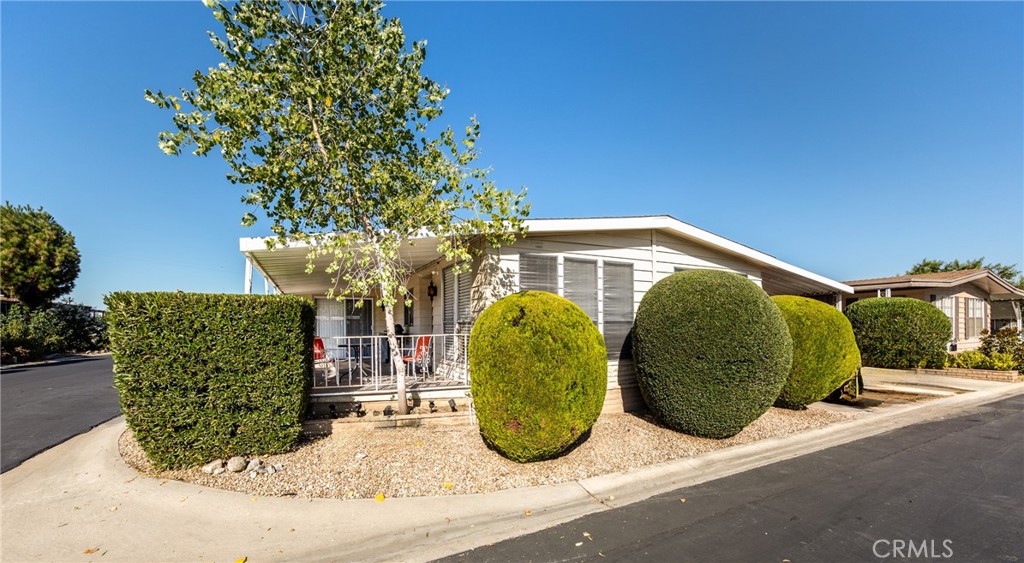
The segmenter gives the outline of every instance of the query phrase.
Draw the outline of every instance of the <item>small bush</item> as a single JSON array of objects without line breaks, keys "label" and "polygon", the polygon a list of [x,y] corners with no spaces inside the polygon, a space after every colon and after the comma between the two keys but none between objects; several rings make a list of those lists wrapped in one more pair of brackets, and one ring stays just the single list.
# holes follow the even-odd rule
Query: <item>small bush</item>
[{"label": "small bush", "polygon": [[603,338],[587,314],[567,299],[545,292],[527,291],[508,296],[489,306],[475,322],[469,341],[471,390],[482,436],[486,442],[503,455],[517,462],[538,461],[556,456],[572,445],[591,428],[601,412],[607,386],[607,360]]},{"label": "small bush", "polygon": [[864,365],[885,368],[943,367],[946,355],[946,345],[950,340],[952,332],[950,320],[937,308],[927,302],[910,298],[896,297],[892,298],[871,298],[857,301],[846,308],[845,314],[851,322]]},{"label": "small bush", "polygon": [[177,468],[197,465],[213,459],[237,455],[280,453],[288,450],[299,436],[311,381],[314,310],[310,300],[292,296],[219,295],[175,293],[123,293],[107,296],[110,345],[115,365],[114,380],[127,423],[152,462],[159,468]]},{"label": "small bush", "polygon": [[1024,374],[1024,342],[1021,338],[1020,332],[1015,327],[1006,327],[993,334],[986,330],[981,333],[981,346],[976,350],[948,354],[946,361],[946,367],[953,368],[1011,371],[1016,370]]},{"label": "small bush", "polygon": [[991,363],[989,357],[977,350],[971,350],[954,354],[949,354],[947,363],[947,367],[969,369],[991,369]]},{"label": "small bush", "polygon": [[856,376],[860,366],[860,356],[851,324],[841,311],[820,301],[796,296],[772,296],[772,300],[782,312],[793,340],[793,360],[791,369],[781,393],[775,402],[776,406],[793,409],[803,409],[809,404],[822,400]]},{"label": "small bush", "polygon": [[649,408],[664,424],[676,430],[699,436],[721,438],[733,436],[764,413],[779,395],[791,366],[793,351],[792,341],[783,315],[763,290],[743,276],[719,271],[693,270],[675,274],[658,282],[647,292],[638,309],[634,329],[633,349],[640,389]]},{"label": "small bush", "polygon": [[[1024,340],[1020,331],[1013,327],[1005,327],[993,334],[986,331],[982,332],[980,352],[995,358],[995,354],[1006,354],[1012,363],[1011,367],[1002,369],[1011,370],[1015,369],[1024,375]],[[1007,361],[1004,357],[1000,365],[1005,365]]]}]

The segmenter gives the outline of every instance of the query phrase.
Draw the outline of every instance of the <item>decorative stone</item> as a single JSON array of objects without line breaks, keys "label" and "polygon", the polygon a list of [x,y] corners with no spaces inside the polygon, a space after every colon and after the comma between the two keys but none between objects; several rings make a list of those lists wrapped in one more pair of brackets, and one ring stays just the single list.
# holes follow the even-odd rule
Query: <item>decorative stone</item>
[{"label": "decorative stone", "polygon": [[258,476],[258,472],[254,470],[249,473],[250,478],[254,478]]},{"label": "decorative stone", "polygon": [[225,473],[225,469],[222,467],[221,467],[213,470],[212,474],[215,475],[219,475]]},{"label": "decorative stone", "polygon": [[224,465],[224,461],[220,459],[212,461],[202,467],[201,471],[207,474],[213,474],[216,469],[222,469]]},{"label": "decorative stone", "polygon": [[263,462],[259,458],[251,459],[246,467],[246,470],[250,471],[259,470],[263,466]]},{"label": "decorative stone", "polygon": [[369,455],[363,452],[359,452],[354,455],[356,460],[360,460],[365,458]]},{"label": "decorative stone", "polygon": [[277,471],[274,466],[267,466],[265,470],[267,474],[273,474]]},{"label": "decorative stone", "polygon": [[246,461],[244,457],[236,456],[231,458],[227,462],[227,470],[236,473],[243,471],[246,467]]},{"label": "decorative stone", "polygon": [[280,464],[277,464],[273,465],[274,469],[278,472],[282,471],[284,467],[284,465],[279,463]]}]

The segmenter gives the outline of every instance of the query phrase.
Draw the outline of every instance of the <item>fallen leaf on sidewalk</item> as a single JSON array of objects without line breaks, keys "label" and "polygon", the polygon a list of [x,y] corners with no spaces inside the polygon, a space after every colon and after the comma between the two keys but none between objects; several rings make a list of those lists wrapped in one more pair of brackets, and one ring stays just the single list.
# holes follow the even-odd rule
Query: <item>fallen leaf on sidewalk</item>
[{"label": "fallen leaf on sidewalk", "polygon": [[683,503],[687,502],[686,501],[686,499],[684,498],[680,498],[680,502]]},{"label": "fallen leaf on sidewalk", "polygon": [[444,488],[449,490],[453,488],[454,485],[451,483],[444,483]]},{"label": "fallen leaf on sidewalk", "polygon": [[108,509],[108,510],[112,512],[118,510],[118,506],[109,506]]},{"label": "fallen leaf on sidewalk", "polygon": [[244,556],[235,561],[235,563],[246,563],[247,561],[247,556]]},{"label": "fallen leaf on sidewalk", "polygon": [[88,548],[81,553],[86,554],[91,554],[95,553],[99,551],[99,548]]},{"label": "fallen leaf on sidewalk", "polygon": [[61,527],[67,526],[69,524],[66,522],[64,523],[62,523],[57,526],[58,528]]},{"label": "fallen leaf on sidewalk", "polygon": [[583,532],[582,535],[591,541],[593,541],[591,534],[590,534],[587,532]]},{"label": "fallen leaf on sidewalk", "polygon": [[524,515],[528,517],[528,516],[532,516],[533,512],[529,510],[525,510],[524,513]]},{"label": "fallen leaf on sidewalk", "polygon": [[583,545],[583,542],[578,542],[574,545],[577,547],[579,547]]},{"label": "fallen leaf on sidewalk", "polygon": [[375,498],[376,501],[379,502],[383,502],[385,499],[385,495],[382,493],[378,493]]}]

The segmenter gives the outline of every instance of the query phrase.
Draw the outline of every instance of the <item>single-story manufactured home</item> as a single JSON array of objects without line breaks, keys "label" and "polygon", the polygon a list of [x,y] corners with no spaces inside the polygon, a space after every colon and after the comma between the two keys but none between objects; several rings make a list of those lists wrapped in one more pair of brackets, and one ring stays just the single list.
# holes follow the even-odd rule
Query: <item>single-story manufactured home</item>
[{"label": "single-story manufactured home", "polygon": [[995,332],[1006,326],[1021,327],[1021,305],[1024,300],[1024,291],[1014,286],[988,269],[975,269],[923,274],[912,274],[881,278],[848,281],[844,283],[854,288],[854,294],[844,297],[844,306],[861,299],[872,297],[909,297],[930,302],[944,312],[951,322],[953,333],[949,347],[950,351],[962,351],[976,349],[981,345],[980,337],[983,330]]},{"label": "single-story manufactured home", "polygon": [[[413,270],[407,284],[412,303],[396,305],[395,318],[402,328],[401,344],[408,370],[406,380],[410,395],[421,400],[465,397],[469,381],[466,351],[471,324],[487,305],[506,295],[528,289],[549,291],[570,299],[588,313],[605,338],[608,352],[608,397],[605,409],[629,409],[639,401],[627,340],[639,302],[654,283],[678,271],[690,269],[717,269],[745,276],[770,294],[808,295],[839,307],[852,287],[788,263],[764,253],[667,216],[526,220],[527,234],[513,244],[499,248],[479,247],[479,255],[465,273],[456,273],[452,264],[436,252],[437,240],[426,236],[402,248],[402,256]],[[389,364],[383,312],[372,304],[373,295],[341,301],[326,298],[332,277],[323,271],[327,258],[317,263],[314,273],[306,273],[308,247],[297,244],[268,251],[264,238],[242,238],[239,245],[246,261],[246,293],[251,292],[254,269],[276,293],[308,296],[317,303],[317,337],[322,345],[314,375],[313,400],[348,401],[388,400],[395,392],[395,374]]]}]

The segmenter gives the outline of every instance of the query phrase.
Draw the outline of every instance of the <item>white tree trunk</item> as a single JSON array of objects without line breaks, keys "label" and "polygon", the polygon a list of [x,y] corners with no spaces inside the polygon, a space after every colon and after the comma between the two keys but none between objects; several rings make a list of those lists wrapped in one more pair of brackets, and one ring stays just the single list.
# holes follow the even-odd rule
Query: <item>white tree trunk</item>
[{"label": "white tree trunk", "polygon": [[385,305],[384,310],[386,326],[386,332],[389,345],[391,362],[396,373],[398,413],[402,415],[408,414],[409,410],[407,398],[405,375],[406,371],[402,351],[395,332],[394,313],[394,305]]}]

